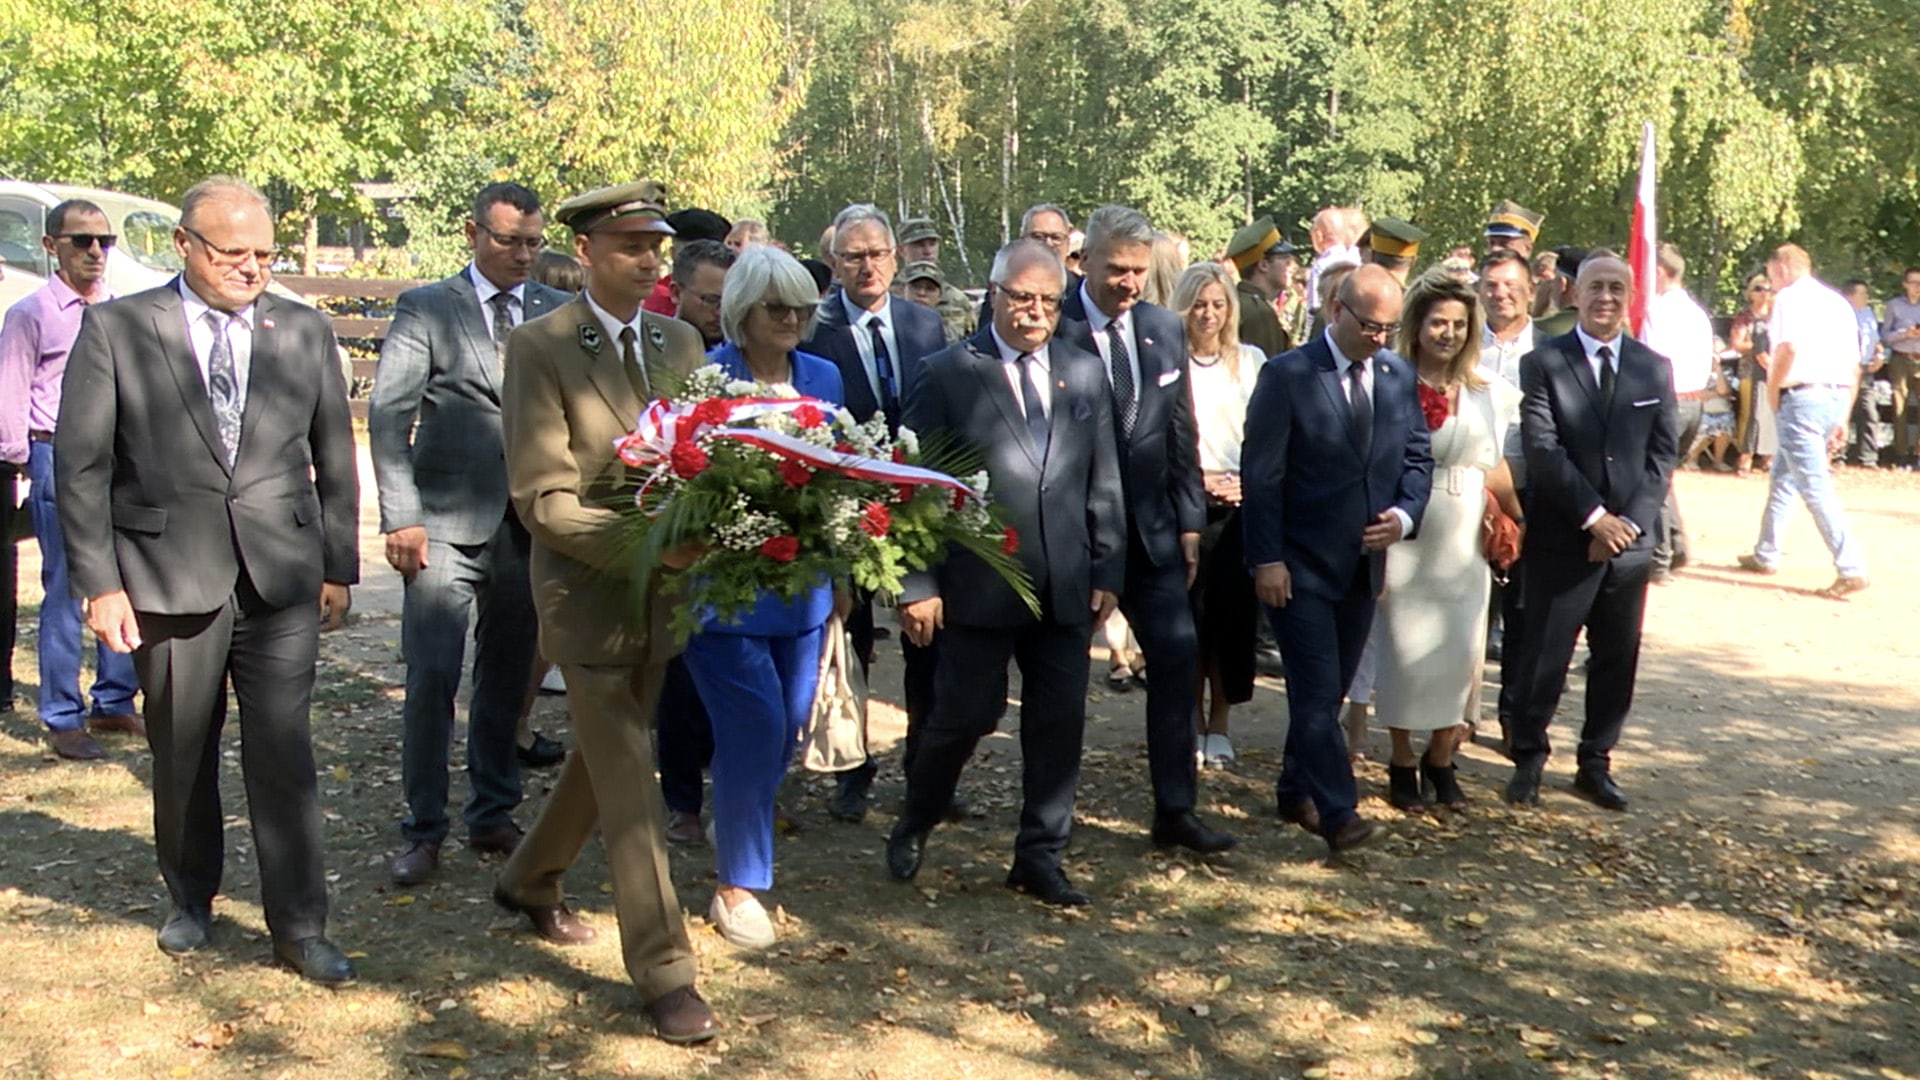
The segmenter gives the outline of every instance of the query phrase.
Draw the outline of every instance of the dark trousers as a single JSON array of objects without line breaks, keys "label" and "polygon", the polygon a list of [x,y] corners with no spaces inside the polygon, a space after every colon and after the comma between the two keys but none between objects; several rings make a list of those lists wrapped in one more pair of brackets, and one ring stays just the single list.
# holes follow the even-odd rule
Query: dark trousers
[{"label": "dark trousers", "polygon": [[1528,554],[1523,586],[1525,595],[1522,619],[1527,645],[1518,671],[1508,670],[1516,694],[1508,728],[1511,755],[1518,766],[1538,767],[1550,754],[1548,728],[1558,708],[1579,633],[1584,626],[1591,655],[1586,688],[1586,715],[1577,754],[1579,766],[1606,770],[1632,704],[1651,561],[1650,550],[1635,547],[1603,563],[1593,563],[1573,552],[1537,550]]},{"label": "dark trousers", "polygon": [[1198,641],[1189,600],[1184,561],[1156,568],[1136,539],[1129,547],[1125,587],[1119,605],[1140,645],[1150,675],[1146,700],[1146,736],[1156,815],[1177,815],[1193,812],[1197,796],[1195,749],[1195,685],[1198,669]]},{"label": "dark trousers", "polygon": [[[1665,502],[1656,523],[1653,568],[1661,572],[1670,571],[1675,565],[1687,563],[1689,556],[1689,547],[1674,485],[1670,482]],[[1678,445],[1684,452],[1692,447],[1700,429],[1702,417],[1702,399],[1695,398],[1678,400]]]},{"label": "dark trousers", "polygon": [[656,715],[657,756],[662,794],[667,808],[676,813],[699,814],[703,804],[703,776],[713,760],[714,742],[710,718],[683,658],[676,656],[667,666]]},{"label": "dark trousers", "polygon": [[1524,579],[1528,559],[1524,554],[1508,569],[1506,585],[1498,588],[1500,622],[1503,627],[1497,714],[1503,737],[1510,731],[1512,717],[1516,714],[1520,698],[1520,680],[1524,662],[1524,653],[1530,642],[1524,620]]},{"label": "dark trousers", "polygon": [[219,789],[220,737],[227,713],[227,681],[238,699],[242,773],[248,799],[266,921],[274,940],[295,941],[324,933],[327,911],[317,779],[308,726],[317,657],[318,619],[313,603],[274,609],[261,600],[243,573],[231,601],[219,611],[187,616],[137,613],[143,644],[133,658],[145,695],[145,716],[153,758],[155,848],[173,904],[206,915],[222,883],[225,826]]},{"label": "dark trousers", "polygon": [[406,668],[406,697],[403,709],[403,782],[409,810],[400,827],[407,840],[439,842],[448,834],[449,761],[457,693],[464,668],[467,627],[474,612],[475,657],[466,754],[470,792],[462,815],[469,833],[509,825],[523,794],[515,745],[519,710],[527,695],[537,643],[537,615],[532,602],[526,558],[513,533],[522,528],[509,513],[486,544],[456,545],[429,538],[428,565],[406,584],[402,612],[402,647]]},{"label": "dark trousers", "polygon": [[1851,417],[1853,438],[1846,457],[1849,464],[1877,468],[1880,464],[1882,452],[1889,448],[1881,438],[1878,426],[1878,407],[1876,403],[1876,377],[1863,370]]},{"label": "dark trousers", "polygon": [[980,628],[948,624],[942,632],[936,671],[934,708],[924,724],[908,774],[906,808],[895,830],[901,833],[929,832],[946,814],[963,769],[980,739],[993,732],[1006,710],[1009,660],[1018,665],[1022,677],[1021,746],[1023,761],[1023,802],[1015,846],[1015,862],[1037,870],[1057,868],[1070,836],[1083,741],[1091,623],[1062,624],[1049,617],[1015,628]]},{"label": "dark trousers", "polygon": [[[901,642],[904,665],[902,700],[907,723],[902,748],[902,773],[910,772],[919,746],[921,733],[934,707],[941,635],[937,633],[927,646],[916,645],[902,633],[897,635]],[[855,653],[863,663],[863,675],[868,674],[875,648],[873,607],[870,594],[855,604],[846,622]],[[877,763],[871,756],[864,764],[841,773],[838,782],[842,789],[864,793],[869,790],[877,772]]]},{"label": "dark trousers", "polygon": [[1336,601],[1296,590],[1286,607],[1267,609],[1286,668],[1289,720],[1283,768],[1276,789],[1279,805],[1286,809],[1309,797],[1317,809],[1325,836],[1334,834],[1356,816],[1357,791],[1339,713],[1342,700],[1361,660],[1377,603],[1370,590],[1366,559],[1362,559],[1354,581],[1345,595]]},{"label": "dark trousers", "polygon": [[16,468],[9,463],[0,465],[0,544],[5,546],[0,552],[0,712],[12,709],[15,689],[12,672],[12,664],[17,634],[17,595],[18,553],[15,541],[16,515],[21,513],[16,503]]}]

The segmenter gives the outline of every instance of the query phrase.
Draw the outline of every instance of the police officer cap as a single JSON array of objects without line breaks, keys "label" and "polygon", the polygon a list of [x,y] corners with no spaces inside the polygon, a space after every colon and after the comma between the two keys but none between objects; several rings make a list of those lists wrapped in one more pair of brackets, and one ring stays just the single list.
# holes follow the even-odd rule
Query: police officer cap
[{"label": "police officer cap", "polygon": [[590,191],[573,197],[560,204],[554,211],[555,218],[578,235],[612,224],[620,224],[623,231],[651,231],[673,236],[675,230],[667,221],[667,192],[664,184],[653,180],[641,180]]}]

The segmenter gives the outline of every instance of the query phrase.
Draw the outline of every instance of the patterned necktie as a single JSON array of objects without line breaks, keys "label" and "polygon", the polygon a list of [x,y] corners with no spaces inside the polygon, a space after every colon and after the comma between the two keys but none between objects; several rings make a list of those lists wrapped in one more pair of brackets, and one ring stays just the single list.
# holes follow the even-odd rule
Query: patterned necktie
[{"label": "patterned necktie", "polygon": [[644,366],[640,363],[637,353],[637,335],[633,326],[625,326],[620,333],[622,362],[626,366],[630,380],[637,371],[643,399],[651,401],[651,385]]},{"label": "patterned necktie", "polygon": [[869,318],[867,326],[871,335],[872,348],[877,376],[881,386],[881,408],[891,420],[899,420],[899,400],[892,359],[882,330],[883,322],[877,315]]},{"label": "patterned necktie", "polygon": [[497,292],[490,298],[489,302],[493,309],[492,318],[492,335],[497,358],[503,358],[508,338],[513,328],[510,311],[511,293]]},{"label": "patterned necktie", "polygon": [[1355,433],[1363,455],[1370,455],[1373,424],[1373,408],[1364,383],[1365,361],[1350,364],[1348,371],[1351,407]]},{"label": "patterned necktie", "polygon": [[1603,409],[1610,410],[1613,402],[1615,383],[1615,374],[1613,360],[1614,355],[1610,346],[1603,345],[1596,351],[1600,362],[1600,372],[1599,385]]},{"label": "patterned necktie", "polygon": [[1111,369],[1111,386],[1119,432],[1123,440],[1130,440],[1138,414],[1138,404],[1130,354],[1116,320],[1108,322],[1107,331]]},{"label": "patterned necktie", "polygon": [[240,437],[243,406],[238,383],[236,365],[227,331],[232,319],[227,313],[209,310],[203,318],[212,331],[212,342],[208,359],[208,388],[214,417],[229,467],[234,464]]},{"label": "patterned necktie", "polygon": [[1050,438],[1050,423],[1042,404],[1042,400],[1033,372],[1034,355],[1030,353],[1021,353],[1017,361],[1019,370],[1027,431],[1037,457],[1044,461],[1048,450]]}]

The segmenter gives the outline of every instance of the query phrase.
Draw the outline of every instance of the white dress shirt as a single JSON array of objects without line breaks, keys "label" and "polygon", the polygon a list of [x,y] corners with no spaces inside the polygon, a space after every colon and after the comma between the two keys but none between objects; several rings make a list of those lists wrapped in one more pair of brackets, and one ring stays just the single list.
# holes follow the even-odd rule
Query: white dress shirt
[{"label": "white dress shirt", "polygon": [[1793,355],[1786,373],[1787,387],[1822,384],[1853,387],[1859,368],[1858,319],[1845,297],[1809,274],[1776,293],[1768,330],[1774,348],[1786,343],[1793,345]]},{"label": "white dress shirt", "polygon": [[1648,308],[1642,341],[1670,362],[1674,387],[1677,394],[1701,394],[1707,387],[1715,371],[1714,340],[1710,317],[1681,286],[1676,285],[1652,299]]},{"label": "white dress shirt", "polygon": [[878,311],[869,311],[856,307],[843,290],[839,295],[870,387],[877,402],[885,402],[872,343],[872,326],[878,324],[890,358],[896,394],[905,392],[900,380],[901,365],[899,348],[892,323],[891,299],[884,301]]},{"label": "white dress shirt", "polygon": [[504,292],[511,298],[507,304],[510,326],[517,327],[525,320],[524,283],[505,291],[494,285],[474,264],[469,264],[467,274],[474,287],[482,317],[482,321],[491,339],[494,332],[494,311],[492,299],[495,295]]},{"label": "white dress shirt", "polygon": [[[213,309],[193,291],[183,275],[179,280],[187,331],[204,387],[210,387],[210,365],[214,339],[214,332],[205,317]],[[237,396],[244,409],[250,382],[250,372],[256,305],[251,304],[232,314],[227,323],[226,334],[235,367]]]},{"label": "white dress shirt", "polygon": [[1127,348],[1133,380],[1135,403],[1140,400],[1141,384],[1140,352],[1131,308],[1111,318],[1094,304],[1083,280],[1080,291],[1083,308],[1086,313],[1095,346],[1103,362],[1103,368],[1107,372],[1110,389],[1112,382],[1112,369],[1111,344],[1106,330],[1110,324],[1117,325],[1121,339]]},{"label": "white dress shirt", "polygon": [[[1345,355],[1329,330],[1323,331],[1323,336],[1336,361],[1336,370],[1342,395],[1351,408],[1353,386],[1350,371],[1357,364],[1361,373],[1361,389],[1371,402],[1377,401],[1374,389],[1374,370],[1371,356],[1357,359]],[[1400,519],[1403,537],[1413,532],[1413,525],[1409,513],[1397,506],[1391,506],[1387,510]]]},{"label": "white dress shirt", "polygon": [[620,338],[622,331],[631,327],[635,336],[635,359],[645,373],[645,334],[642,324],[644,309],[637,306],[631,321],[623,323],[596,302],[589,291],[583,290],[581,294],[607,334],[609,344],[618,356],[623,347]]},{"label": "white dress shirt", "polygon": [[[1594,338],[1586,332],[1584,328],[1576,324],[1575,331],[1594,379],[1596,387],[1601,385],[1602,365],[1599,350],[1603,347],[1611,350],[1610,366],[1616,380],[1620,372],[1621,352],[1624,336],[1618,333],[1611,339],[1604,341]],[[1592,511],[1582,525],[1582,530],[1589,529],[1609,512],[1603,504]],[[1622,517],[1638,536],[1643,531],[1637,523]]]},{"label": "white dress shirt", "polygon": [[1517,387],[1520,383],[1520,359],[1535,348],[1538,327],[1530,317],[1522,316],[1523,324],[1519,332],[1511,340],[1501,341],[1490,326],[1484,328],[1481,363]]},{"label": "white dress shirt", "polygon": [[[1016,404],[1020,407],[1023,419],[1026,415],[1025,395],[1019,364],[1020,351],[1005,343],[998,333],[997,328],[992,328],[992,336]],[[1043,344],[1040,349],[1032,353],[1032,377],[1043,413],[1050,418],[1052,385],[1048,347]]]},{"label": "white dress shirt", "polygon": [[1306,303],[1310,312],[1316,312],[1320,309],[1319,288],[1320,280],[1327,271],[1337,264],[1357,266],[1363,262],[1360,250],[1357,246],[1335,244],[1317,256],[1310,265],[1307,286]]}]

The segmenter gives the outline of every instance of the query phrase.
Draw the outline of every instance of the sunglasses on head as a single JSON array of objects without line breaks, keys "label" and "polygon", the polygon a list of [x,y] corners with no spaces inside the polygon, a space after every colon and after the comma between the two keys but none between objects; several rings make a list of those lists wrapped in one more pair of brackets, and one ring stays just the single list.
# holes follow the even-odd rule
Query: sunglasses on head
[{"label": "sunglasses on head", "polygon": [[61,234],[55,239],[65,239],[77,250],[89,250],[97,244],[104,251],[112,248],[116,245],[118,238],[117,234],[81,234]]}]

